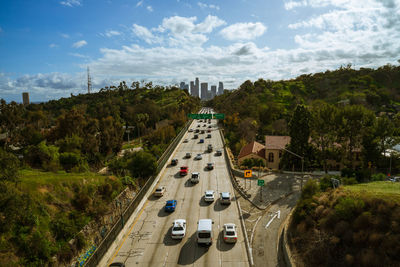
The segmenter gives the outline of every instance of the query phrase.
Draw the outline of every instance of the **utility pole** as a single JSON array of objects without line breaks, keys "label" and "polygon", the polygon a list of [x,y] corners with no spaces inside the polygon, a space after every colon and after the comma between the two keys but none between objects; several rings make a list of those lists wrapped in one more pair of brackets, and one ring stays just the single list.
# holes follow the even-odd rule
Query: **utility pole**
[{"label": "utility pole", "polygon": [[89,66],[87,68],[87,82],[88,94],[89,94],[91,93],[92,85],[90,73]]}]

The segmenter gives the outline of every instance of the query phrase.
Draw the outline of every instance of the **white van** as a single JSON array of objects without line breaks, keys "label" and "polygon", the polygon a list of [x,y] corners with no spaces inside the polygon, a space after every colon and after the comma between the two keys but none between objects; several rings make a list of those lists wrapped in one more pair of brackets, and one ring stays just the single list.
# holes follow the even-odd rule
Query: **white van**
[{"label": "white van", "polygon": [[205,244],[210,245],[212,244],[213,236],[212,225],[214,222],[210,219],[201,219],[198,221],[197,238],[197,243],[200,244]]}]

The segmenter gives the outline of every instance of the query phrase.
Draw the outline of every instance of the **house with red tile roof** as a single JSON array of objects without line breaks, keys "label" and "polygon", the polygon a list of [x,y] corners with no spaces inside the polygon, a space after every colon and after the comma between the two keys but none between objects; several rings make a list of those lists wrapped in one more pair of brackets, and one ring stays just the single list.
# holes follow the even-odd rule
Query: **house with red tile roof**
[{"label": "house with red tile roof", "polygon": [[238,164],[241,165],[244,160],[252,158],[259,159],[263,160],[265,164],[265,146],[255,141],[252,142],[244,146],[241,150],[238,157]]},{"label": "house with red tile roof", "polygon": [[279,170],[279,164],[284,151],[284,148],[289,144],[291,139],[290,136],[267,136],[269,135],[265,136],[265,152],[266,166],[267,168]]}]

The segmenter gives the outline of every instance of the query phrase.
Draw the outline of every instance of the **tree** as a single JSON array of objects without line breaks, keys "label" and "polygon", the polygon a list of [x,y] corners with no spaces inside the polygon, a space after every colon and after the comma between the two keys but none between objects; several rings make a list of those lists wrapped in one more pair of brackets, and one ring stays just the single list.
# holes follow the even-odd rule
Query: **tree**
[{"label": "tree", "polygon": [[324,102],[317,102],[312,110],[311,117],[311,124],[310,122],[311,129],[311,133],[312,139],[320,153],[323,163],[323,167],[325,172],[327,173],[327,161],[329,157],[329,151],[333,150],[336,134],[336,127],[334,123],[332,123],[335,119],[337,112],[337,110],[335,106],[328,104]]},{"label": "tree", "polygon": [[[298,105],[295,110],[291,119],[289,123],[289,134],[291,138],[290,144],[288,146],[287,150],[300,156],[303,157],[304,162],[304,166],[309,166],[314,156],[313,151],[309,143],[310,135],[310,123],[311,115],[307,108],[302,105]],[[302,159],[292,154],[285,151],[281,161],[282,167],[289,169],[292,165],[298,170],[302,170]]]},{"label": "tree", "polygon": [[19,170],[19,160],[12,154],[5,151],[1,148],[0,149],[0,181],[5,182],[18,182],[19,180],[18,174]]},{"label": "tree", "polygon": [[157,166],[157,162],[154,156],[151,154],[147,152],[143,151],[139,151],[132,154],[132,155],[128,161],[127,167],[131,173],[131,176],[134,177],[147,178],[155,174],[156,172]]}]

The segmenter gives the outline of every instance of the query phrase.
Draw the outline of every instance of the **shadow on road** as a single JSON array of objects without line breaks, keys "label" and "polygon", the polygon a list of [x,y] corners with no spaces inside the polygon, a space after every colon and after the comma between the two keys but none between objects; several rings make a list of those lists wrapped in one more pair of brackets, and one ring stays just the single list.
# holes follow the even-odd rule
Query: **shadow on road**
[{"label": "shadow on road", "polygon": [[190,236],[181,249],[180,252],[178,260],[178,264],[181,265],[190,265],[194,263],[205,254],[209,250],[209,246],[199,246],[196,241],[196,233],[195,233]]},{"label": "shadow on road", "polygon": [[184,185],[186,187],[191,187],[195,186],[195,183],[192,183],[189,178],[188,181],[187,179]]},{"label": "shadow on road", "polygon": [[222,211],[229,207],[229,205],[220,204],[222,203],[218,200],[216,201],[215,202],[214,207],[214,211],[218,212],[221,211]]},{"label": "shadow on road", "polygon": [[225,243],[224,239],[223,238],[223,231],[220,231],[218,236],[217,243],[217,249],[220,251],[226,251],[230,250],[234,247],[236,243]]},{"label": "shadow on road", "polygon": [[181,176],[179,170],[174,176],[174,178],[179,179],[179,178],[183,178],[185,176]]},{"label": "shadow on road", "polygon": [[151,194],[148,198],[149,201],[156,201],[160,200],[161,197],[158,197],[153,194],[155,193]]},{"label": "shadow on road", "polygon": [[209,206],[212,202],[207,202],[204,200],[204,196],[202,196],[199,202],[199,205],[203,207]]},{"label": "shadow on road", "polygon": [[170,215],[170,214],[174,212],[167,212],[163,209],[166,207],[163,206],[159,211],[158,213],[158,217],[166,217]]},{"label": "shadow on road", "polygon": [[166,246],[173,246],[178,244],[183,240],[179,239],[172,239],[171,237],[172,229],[172,225],[164,236],[163,243]]}]

